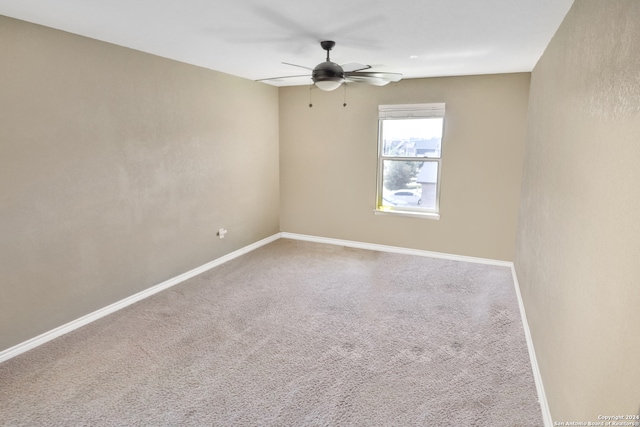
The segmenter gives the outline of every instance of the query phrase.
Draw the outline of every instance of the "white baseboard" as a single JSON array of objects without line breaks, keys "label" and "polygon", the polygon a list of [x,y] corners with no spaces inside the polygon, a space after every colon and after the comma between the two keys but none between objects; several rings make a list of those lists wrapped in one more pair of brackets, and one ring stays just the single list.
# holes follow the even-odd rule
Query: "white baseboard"
[{"label": "white baseboard", "polygon": [[244,247],[184,273],[121,300],[47,332],[0,352],[0,363],[5,361],[36,347],[83,326],[164,290],[176,285],[202,273],[274,241],[280,238],[280,232],[276,234]]},{"label": "white baseboard", "polygon": [[451,260],[500,266],[507,267],[511,267],[514,263],[507,261],[473,257],[429,251],[377,244],[353,241],[322,237],[292,233],[286,232],[282,232],[280,237],[290,239],[314,242],[378,251],[428,257]]},{"label": "white baseboard", "polygon": [[314,236],[285,232],[281,232],[242,248],[152,287],[47,332],[0,352],[0,363],[16,356],[94,321],[189,279],[276,240],[280,238],[284,238],[343,246],[378,251],[420,256],[500,266],[511,268],[513,280],[523,324],[535,382],[545,427],[552,427],[553,425],[537,361],[514,266],[512,262],[497,260],[464,256],[391,246]]},{"label": "white baseboard", "polygon": [[539,368],[532,339],[520,290],[519,282],[517,276],[513,263],[511,267],[513,280],[520,311],[524,328],[525,337],[527,344],[528,350],[539,401],[541,408],[544,427],[552,427],[553,423],[544,388],[541,374]]}]

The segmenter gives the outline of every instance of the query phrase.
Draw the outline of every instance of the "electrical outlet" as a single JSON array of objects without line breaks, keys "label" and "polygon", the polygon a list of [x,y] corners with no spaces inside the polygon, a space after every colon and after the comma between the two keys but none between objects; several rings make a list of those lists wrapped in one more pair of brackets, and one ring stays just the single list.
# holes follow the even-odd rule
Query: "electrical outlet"
[{"label": "electrical outlet", "polygon": [[225,228],[220,228],[217,233],[217,236],[221,239],[223,239],[228,231],[229,230],[223,229]]}]

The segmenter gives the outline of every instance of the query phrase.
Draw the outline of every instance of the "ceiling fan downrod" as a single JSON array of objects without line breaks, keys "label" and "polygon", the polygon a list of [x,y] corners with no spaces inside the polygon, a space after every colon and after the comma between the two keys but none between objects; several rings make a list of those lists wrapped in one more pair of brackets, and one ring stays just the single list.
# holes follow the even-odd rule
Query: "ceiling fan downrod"
[{"label": "ceiling fan downrod", "polygon": [[322,41],[320,42],[322,49],[323,49],[327,51],[327,55],[326,60],[327,62],[330,61],[330,52],[335,45],[336,43],[333,41]]}]

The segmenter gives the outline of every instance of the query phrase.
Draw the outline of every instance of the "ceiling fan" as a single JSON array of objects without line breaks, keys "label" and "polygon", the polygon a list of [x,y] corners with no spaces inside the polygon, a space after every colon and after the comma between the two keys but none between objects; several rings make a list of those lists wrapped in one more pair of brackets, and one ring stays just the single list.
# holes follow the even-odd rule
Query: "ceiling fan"
[{"label": "ceiling fan", "polygon": [[[330,52],[336,43],[333,41],[320,41],[321,48],[327,51],[326,61],[319,64],[314,69],[307,67],[289,63],[284,64],[306,69],[311,71],[311,78],[317,88],[326,91],[331,91],[340,87],[342,83],[347,82],[366,83],[377,86],[381,86],[401,80],[402,74],[396,73],[368,71],[372,66],[360,64],[346,64],[342,66],[330,61]],[[261,79],[256,81],[264,81],[289,78],[306,77],[309,75],[296,75]],[[355,67],[345,72],[346,66]]]}]

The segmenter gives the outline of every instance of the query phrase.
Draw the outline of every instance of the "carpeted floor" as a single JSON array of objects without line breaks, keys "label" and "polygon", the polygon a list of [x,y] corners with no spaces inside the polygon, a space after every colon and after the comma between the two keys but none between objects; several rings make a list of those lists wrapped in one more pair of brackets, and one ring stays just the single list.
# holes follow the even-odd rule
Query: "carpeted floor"
[{"label": "carpeted floor", "polygon": [[543,426],[511,274],[508,268],[354,249],[282,239],[8,361],[0,365],[0,425],[41,426],[215,425],[221,426]]}]

